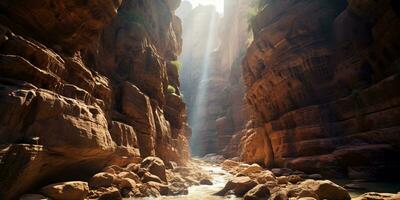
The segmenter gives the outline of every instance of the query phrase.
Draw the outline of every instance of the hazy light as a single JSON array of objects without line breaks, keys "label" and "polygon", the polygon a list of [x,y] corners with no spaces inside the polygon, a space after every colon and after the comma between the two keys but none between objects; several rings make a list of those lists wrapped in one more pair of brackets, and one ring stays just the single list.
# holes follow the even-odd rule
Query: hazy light
[{"label": "hazy light", "polygon": [[193,154],[197,155],[203,153],[199,150],[203,148],[199,145],[208,145],[203,143],[202,144],[202,139],[207,138],[202,131],[205,121],[204,117],[206,116],[207,108],[208,89],[206,84],[207,84],[210,73],[211,58],[211,54],[216,43],[215,33],[216,33],[217,14],[213,13],[210,21],[208,30],[209,30],[206,43],[206,48],[204,52],[202,52],[203,56],[203,60],[202,60],[200,81],[196,90],[196,98],[194,104],[193,111],[190,115],[190,123],[192,127],[191,149]]},{"label": "hazy light", "polygon": [[184,0],[187,1],[191,2],[194,8],[200,4],[203,5],[214,5],[216,8],[217,12],[221,13],[222,14],[224,10],[224,0]]}]

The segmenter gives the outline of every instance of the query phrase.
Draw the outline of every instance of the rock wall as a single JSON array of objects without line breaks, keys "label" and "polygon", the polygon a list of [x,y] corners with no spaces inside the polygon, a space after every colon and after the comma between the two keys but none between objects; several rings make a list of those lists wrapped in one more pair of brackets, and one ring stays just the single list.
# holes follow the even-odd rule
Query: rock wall
[{"label": "rock wall", "polygon": [[243,96],[245,89],[242,77],[240,60],[243,58],[249,36],[247,16],[250,2],[243,0],[226,0],[223,15],[216,12],[214,7],[210,6],[200,6],[193,9],[189,2],[184,2],[177,12],[182,19],[184,28],[183,39],[184,43],[181,58],[183,65],[181,72],[182,82],[182,90],[184,94],[185,100],[189,108],[189,116],[193,132],[191,144],[193,153],[197,155],[204,155],[210,153],[222,153],[228,155],[237,155],[238,145],[230,145],[226,148],[230,142],[232,136],[236,133],[241,133],[247,120],[247,110]]},{"label": "rock wall", "polygon": [[271,1],[253,20],[253,29],[255,40],[249,48],[243,63],[243,76],[247,87],[246,98],[253,111],[253,124],[241,143],[242,158],[246,161],[262,163],[268,166],[284,166],[308,172],[320,173],[327,176],[344,177],[359,179],[369,178],[376,179],[397,179],[396,170],[400,165],[399,152],[400,94],[398,89],[400,85],[399,72],[400,45],[399,40],[399,4],[395,1],[384,0],[378,1],[351,0],[347,1],[291,0]]},{"label": "rock wall", "polygon": [[53,182],[89,177],[107,165],[116,165],[123,166],[133,162],[137,163],[144,157],[155,155],[165,160],[185,164],[189,157],[186,115],[186,107],[180,96],[178,74],[177,68],[172,64],[180,53],[182,44],[182,29],[180,20],[173,12],[179,6],[180,0],[156,0],[90,1],[70,0],[66,1],[28,0],[18,1],[6,0],[0,2],[0,111],[2,115],[0,122],[0,199],[14,199],[20,194]]}]

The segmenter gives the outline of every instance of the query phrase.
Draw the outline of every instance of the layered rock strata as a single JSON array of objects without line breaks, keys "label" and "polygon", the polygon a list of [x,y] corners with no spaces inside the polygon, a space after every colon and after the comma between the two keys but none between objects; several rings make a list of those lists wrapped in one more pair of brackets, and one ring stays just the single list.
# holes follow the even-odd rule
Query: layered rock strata
[{"label": "layered rock strata", "polygon": [[146,156],[159,156],[165,161],[174,161],[180,164],[185,164],[189,157],[187,128],[185,112],[186,107],[180,96],[178,74],[176,67],[171,62],[177,60],[182,44],[181,35],[182,31],[180,19],[173,14],[180,2],[176,0],[163,0],[141,1],[128,0],[120,1],[35,1],[31,0],[17,1],[7,0],[0,2],[0,109],[2,115],[0,122],[0,178],[0,199],[14,199],[21,194],[49,183],[87,178],[108,165],[124,166],[132,162],[136,163]]},{"label": "layered rock strata", "polygon": [[[273,1],[260,12],[253,21],[254,41],[248,50],[243,63],[243,75],[247,88],[246,97],[253,110],[255,128],[242,139],[242,152],[244,161],[261,163],[268,166],[272,165],[285,166],[307,172],[318,172],[328,176],[357,178],[390,179],[396,178],[395,171],[400,165],[398,157],[399,149],[399,86],[399,62],[400,54],[399,33],[400,21],[397,1],[315,1],[290,0],[286,1]],[[263,138],[264,143],[254,150],[254,144],[261,142],[251,138]]]}]

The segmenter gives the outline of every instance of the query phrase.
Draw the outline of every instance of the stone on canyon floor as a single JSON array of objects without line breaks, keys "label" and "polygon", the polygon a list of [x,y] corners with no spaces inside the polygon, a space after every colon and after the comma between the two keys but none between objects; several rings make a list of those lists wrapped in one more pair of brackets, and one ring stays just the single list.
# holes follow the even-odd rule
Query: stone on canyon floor
[{"label": "stone on canyon floor", "polygon": [[390,193],[384,193],[368,192],[370,193],[366,193],[354,199],[355,200],[399,200],[400,198],[400,192],[396,194]]},{"label": "stone on canyon floor", "polygon": [[266,170],[256,175],[256,179],[258,183],[263,184],[267,183],[268,182],[276,182],[276,178],[275,177],[271,171]]},{"label": "stone on canyon floor", "polygon": [[288,181],[291,183],[295,184],[303,180],[303,178],[302,178],[298,175],[291,175],[289,176],[288,177]]},{"label": "stone on canyon floor", "polygon": [[277,177],[277,180],[278,184],[286,184],[290,181],[289,180],[287,176],[279,176],[281,177]]},{"label": "stone on canyon floor", "polygon": [[49,197],[55,200],[81,200],[85,199],[89,192],[89,190],[88,183],[80,181],[73,181],[69,182],[62,182],[49,185],[44,187],[40,190],[44,195]]},{"label": "stone on canyon floor", "polygon": [[301,198],[312,198],[319,199],[318,195],[313,191],[311,189],[305,188],[299,188],[297,185],[293,185],[287,188],[287,193],[288,197]]},{"label": "stone on canyon floor", "polygon": [[122,197],[118,189],[113,187],[110,188],[105,192],[101,194],[98,200],[122,200]]},{"label": "stone on canyon floor", "polygon": [[50,199],[40,194],[24,194],[26,195],[22,195],[19,199],[20,200],[48,200]]},{"label": "stone on canyon floor", "polygon": [[257,164],[253,164],[248,167],[240,171],[239,174],[240,175],[250,176],[250,175],[255,173],[259,173],[264,169]]},{"label": "stone on canyon floor", "polygon": [[199,183],[202,185],[213,185],[213,183],[210,179],[206,178],[202,178],[204,179],[201,179]]},{"label": "stone on canyon floor", "polygon": [[259,184],[247,192],[244,196],[244,200],[262,200],[266,199],[270,197],[270,192],[268,186],[264,184]]},{"label": "stone on canyon floor", "polygon": [[117,176],[113,174],[106,172],[101,172],[99,173],[94,175],[89,181],[89,185],[91,189],[94,189],[102,187],[108,187],[112,186],[113,183],[117,180]]},{"label": "stone on canyon floor", "polygon": [[231,160],[225,160],[222,164],[222,168],[227,171],[230,171],[238,167],[240,164],[239,162]]},{"label": "stone on canyon floor", "polygon": [[349,200],[351,199],[349,194],[345,189],[338,185],[328,180],[319,181],[313,180],[306,180],[298,186],[305,189],[309,189],[313,191],[318,195],[320,199],[335,200]]},{"label": "stone on canyon floor", "polygon": [[234,177],[232,180],[228,181],[228,182],[222,190],[216,193],[216,195],[220,195],[222,196],[226,194],[230,191],[233,191],[236,196],[241,197],[247,192],[256,186],[257,184],[255,181],[248,177],[244,176],[240,177]]},{"label": "stone on canyon floor", "polygon": [[146,172],[142,177],[142,179],[141,179],[143,183],[152,182],[150,181],[155,182],[161,183],[163,182],[158,176],[154,175],[149,172]]},{"label": "stone on canyon floor", "polygon": [[162,181],[167,182],[166,173],[166,168],[164,163],[160,158],[156,157],[146,157],[141,163],[140,167],[148,170],[151,174],[155,175],[161,179]]}]

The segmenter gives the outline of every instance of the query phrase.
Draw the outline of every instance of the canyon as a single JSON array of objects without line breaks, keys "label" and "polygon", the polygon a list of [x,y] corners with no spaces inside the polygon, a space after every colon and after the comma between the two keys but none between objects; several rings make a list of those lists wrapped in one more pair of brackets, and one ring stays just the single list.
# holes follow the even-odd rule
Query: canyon
[{"label": "canyon", "polygon": [[[58,0],[2,0],[0,7],[0,200],[73,199],[189,199],[261,199],[344,200],[359,196],[357,200],[379,199],[383,200],[400,198],[398,194],[367,193],[361,196],[347,193],[346,189],[360,189],[359,182],[382,181],[398,184],[400,163],[400,91],[400,2],[395,0],[224,0],[223,14],[212,5],[193,6],[192,1],[170,0]],[[354,180],[353,184],[340,185],[337,179]]]}]

